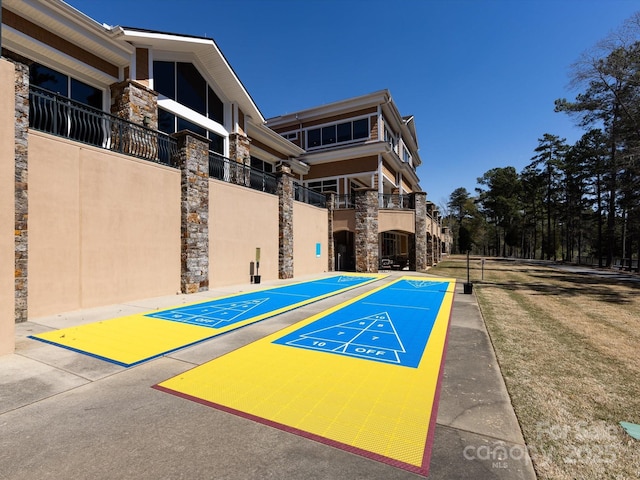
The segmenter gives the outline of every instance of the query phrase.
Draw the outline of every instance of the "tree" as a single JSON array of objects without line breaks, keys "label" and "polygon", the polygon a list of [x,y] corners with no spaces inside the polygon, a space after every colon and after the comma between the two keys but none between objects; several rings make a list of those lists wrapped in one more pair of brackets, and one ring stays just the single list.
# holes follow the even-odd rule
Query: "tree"
[{"label": "tree", "polygon": [[493,168],[476,180],[481,185],[485,185],[487,189],[477,188],[479,194],[478,201],[489,223],[495,226],[495,254],[507,255],[506,247],[516,247],[512,242],[513,236],[507,234],[513,229],[518,227],[521,216],[519,197],[521,185],[520,180],[514,167]]},{"label": "tree", "polygon": [[625,23],[619,31],[612,34],[589,51],[585,52],[573,67],[572,84],[577,87],[586,87],[585,93],[577,94],[575,102],[569,102],[565,99],[556,99],[556,111],[565,112],[577,118],[579,125],[585,126],[601,126],[608,139],[608,167],[605,179],[608,199],[607,210],[606,265],[611,266],[616,244],[616,220],[618,212],[616,201],[618,196],[619,178],[622,172],[620,153],[629,148],[624,145],[631,140],[636,143],[640,140],[640,118],[639,114],[640,84],[640,43],[638,39],[640,31],[640,12]]},{"label": "tree", "polygon": [[543,255],[545,254],[549,261],[553,255],[555,261],[557,252],[556,245],[556,229],[555,227],[559,214],[557,207],[560,199],[559,191],[560,171],[562,167],[567,149],[566,140],[562,139],[555,135],[545,133],[542,138],[538,139],[539,144],[535,150],[536,154],[532,159],[532,163],[528,166],[532,171],[542,173],[544,180],[546,219],[547,223],[546,238],[546,242],[544,235],[542,244],[543,248]]}]

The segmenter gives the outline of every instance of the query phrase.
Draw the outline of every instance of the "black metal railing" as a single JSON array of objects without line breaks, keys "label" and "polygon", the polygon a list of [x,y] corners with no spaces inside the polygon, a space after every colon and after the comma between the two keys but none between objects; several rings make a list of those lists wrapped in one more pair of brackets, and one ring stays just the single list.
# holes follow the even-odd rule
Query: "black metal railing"
[{"label": "black metal railing", "polygon": [[277,194],[277,181],[275,175],[271,173],[262,171],[250,166],[240,163],[216,153],[210,151],[209,156],[209,177],[235,184],[240,185],[260,191],[272,194]]},{"label": "black metal railing", "polygon": [[379,208],[384,209],[411,209],[415,208],[413,197],[412,195],[402,194],[379,194]]},{"label": "black metal railing", "polygon": [[294,200],[302,202],[315,206],[325,208],[327,201],[325,194],[316,191],[308,188],[298,183],[294,182]]},{"label": "black metal railing", "polygon": [[355,193],[350,193],[352,194],[335,195],[335,209],[355,209]]},{"label": "black metal railing", "polygon": [[164,133],[147,128],[41,88],[34,86],[29,86],[29,124],[30,128],[127,155],[175,167],[176,163],[177,143],[175,139]]}]

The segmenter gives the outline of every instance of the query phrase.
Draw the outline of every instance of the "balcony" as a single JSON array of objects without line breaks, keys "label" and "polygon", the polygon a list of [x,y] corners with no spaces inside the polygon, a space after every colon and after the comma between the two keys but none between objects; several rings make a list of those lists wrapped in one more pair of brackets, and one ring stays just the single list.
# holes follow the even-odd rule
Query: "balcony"
[{"label": "balcony", "polygon": [[[379,202],[379,209],[393,209],[400,210],[415,209],[414,197],[409,194],[378,194]],[[355,209],[355,194],[348,194],[346,195],[335,195],[335,209]]]},{"label": "balcony", "polygon": [[177,148],[176,140],[166,134],[144,127],[38,87],[29,86],[29,128],[97,147],[176,168],[175,159]]},{"label": "balcony", "polygon": [[277,194],[277,180],[275,175],[235,161],[214,152],[209,152],[209,174],[210,178],[214,178],[225,182],[243,186],[259,191],[271,194]]}]

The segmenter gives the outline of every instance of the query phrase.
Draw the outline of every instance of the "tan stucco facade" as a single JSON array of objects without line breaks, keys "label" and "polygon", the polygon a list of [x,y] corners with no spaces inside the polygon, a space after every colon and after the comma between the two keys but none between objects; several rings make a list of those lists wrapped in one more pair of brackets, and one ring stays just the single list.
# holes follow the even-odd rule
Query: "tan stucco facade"
[{"label": "tan stucco facade", "polygon": [[29,135],[29,290],[28,309],[30,318],[61,312],[136,299],[176,293],[180,290],[180,203],[180,174],[177,170],[32,131]]},{"label": "tan stucco facade", "polygon": [[278,280],[278,196],[215,180],[209,180],[209,287],[248,283],[250,280],[250,262],[255,262],[256,248],[260,248],[260,260],[259,273],[263,280]]},{"label": "tan stucco facade", "polygon": [[[324,208],[315,207],[304,203],[294,202],[293,219],[294,217],[294,275],[297,276],[319,273],[327,270],[328,260],[327,244],[328,232],[328,211]],[[319,256],[317,251],[319,247]]]},{"label": "tan stucco facade", "polygon": [[14,178],[14,125],[15,107],[14,78],[15,70],[13,64],[0,58],[0,355],[13,353],[15,345],[14,278]]},{"label": "tan stucco facade", "polygon": [[390,231],[402,231],[411,233],[415,233],[415,210],[408,210],[404,211],[394,210],[385,211],[380,209],[378,219],[378,232],[380,233]]}]

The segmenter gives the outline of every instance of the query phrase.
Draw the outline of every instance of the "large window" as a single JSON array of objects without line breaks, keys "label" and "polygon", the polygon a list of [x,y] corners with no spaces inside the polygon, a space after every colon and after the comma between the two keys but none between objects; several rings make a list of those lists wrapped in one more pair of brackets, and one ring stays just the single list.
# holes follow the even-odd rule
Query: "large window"
[{"label": "large window", "polygon": [[103,109],[103,91],[99,89],[40,64],[35,63],[30,66],[30,84],[45,89],[89,106],[99,109]]},{"label": "large window", "polygon": [[224,156],[224,142],[225,138],[196,124],[174,114],[159,107],[158,112],[158,129],[163,132],[169,134],[184,130],[188,130],[194,133],[201,135],[209,140],[209,150]]},{"label": "large window", "polygon": [[345,143],[368,138],[369,136],[369,117],[356,120],[333,124],[307,130],[307,148],[310,149],[336,144]]},{"label": "large window", "polygon": [[154,89],[159,93],[219,123],[224,125],[224,104],[192,63],[176,62],[154,61],[153,65],[154,71]]},{"label": "large window", "polygon": [[338,191],[337,186],[337,182],[336,178],[331,180],[313,181],[308,182],[308,188],[315,191],[322,193],[327,192],[333,192],[337,193]]}]

